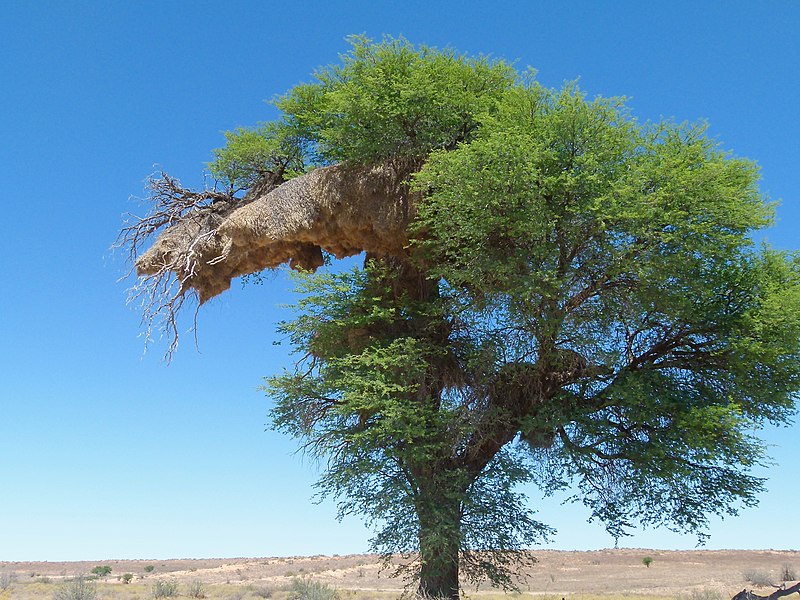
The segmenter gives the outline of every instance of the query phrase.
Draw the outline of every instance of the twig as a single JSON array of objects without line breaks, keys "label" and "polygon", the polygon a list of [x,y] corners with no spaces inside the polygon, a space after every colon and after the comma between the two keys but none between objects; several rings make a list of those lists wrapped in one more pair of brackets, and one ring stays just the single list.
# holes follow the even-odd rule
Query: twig
[{"label": "twig", "polygon": [[170,339],[165,358],[168,362],[177,348],[179,337],[178,316],[187,299],[198,301],[198,295],[189,283],[195,275],[202,245],[216,234],[216,216],[226,213],[239,200],[229,193],[222,193],[213,188],[196,191],[184,188],[178,180],[162,171],[149,178],[146,187],[150,209],[144,217],[130,214],[113,247],[126,249],[130,269],[123,279],[134,273],[143,247],[156,235],[180,224],[191,238],[184,248],[163,257],[163,262],[145,274],[140,273],[136,282],[129,290],[128,302],[140,305],[146,347],[152,338],[155,328]]}]

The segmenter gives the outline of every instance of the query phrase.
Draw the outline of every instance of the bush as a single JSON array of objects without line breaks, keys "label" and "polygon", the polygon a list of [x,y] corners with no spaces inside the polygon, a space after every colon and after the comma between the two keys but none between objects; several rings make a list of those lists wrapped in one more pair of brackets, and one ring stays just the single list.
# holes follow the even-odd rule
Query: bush
[{"label": "bush", "polygon": [[784,564],[781,570],[781,580],[785,582],[788,581],[794,581],[798,580],[797,574],[793,567],[787,564]]},{"label": "bush", "polygon": [[189,597],[197,599],[203,599],[206,597],[204,587],[201,581],[197,580],[193,580],[189,586],[188,593]]},{"label": "bush", "polygon": [[133,580],[134,576],[132,573],[125,573],[121,576],[121,581],[122,579],[123,583],[128,584]]},{"label": "bush", "polygon": [[259,587],[254,589],[252,593],[256,596],[260,598],[267,599],[271,598],[273,594],[273,590],[268,587]]},{"label": "bush", "polygon": [[80,576],[65,583],[55,590],[53,596],[53,600],[96,600],[97,596],[96,584],[81,576]]},{"label": "bush", "polygon": [[16,574],[13,572],[0,572],[0,591],[4,591],[9,588],[14,581],[16,581]]},{"label": "bush", "polygon": [[653,558],[649,556],[645,556],[642,560],[642,564],[643,563],[645,567],[649,568],[653,561]]},{"label": "bush", "polygon": [[106,577],[111,573],[112,569],[110,566],[104,565],[106,566],[97,566],[91,570],[91,573],[95,575],[100,578]]},{"label": "bush", "polygon": [[293,579],[289,591],[289,600],[338,600],[339,596],[337,591],[326,584],[320,582],[314,581],[306,577]]},{"label": "bush", "polygon": [[152,594],[153,598],[168,598],[178,596],[178,585],[176,581],[168,580],[170,581],[162,581],[160,580],[155,582],[152,588]]},{"label": "bush", "polygon": [[744,579],[756,586],[763,587],[773,586],[772,576],[768,573],[761,571],[745,571],[743,574]]},{"label": "bush", "polygon": [[155,567],[152,565],[148,565],[144,567],[144,571],[147,573],[149,573],[153,572]]}]

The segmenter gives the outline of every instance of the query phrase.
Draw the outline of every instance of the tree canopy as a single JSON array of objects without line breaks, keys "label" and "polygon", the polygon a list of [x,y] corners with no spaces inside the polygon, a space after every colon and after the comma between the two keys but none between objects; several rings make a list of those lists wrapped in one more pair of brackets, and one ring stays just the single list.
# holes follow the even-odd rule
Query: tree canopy
[{"label": "tree canopy", "polygon": [[505,61],[466,57],[453,51],[414,46],[405,40],[388,38],[378,45],[361,36],[352,36],[352,50],[341,57],[341,64],[321,68],[315,74],[316,82],[299,85],[273,101],[282,114],[281,119],[251,129],[243,128],[227,134],[227,146],[215,151],[215,161],[210,164],[212,173],[222,180],[248,187],[265,172],[277,172],[276,166],[290,160],[295,174],[306,168],[342,162],[365,163],[401,159],[424,161],[432,150],[453,149],[460,143],[470,140],[478,127],[480,117],[493,111],[503,95],[517,84],[519,74]]},{"label": "tree canopy", "polygon": [[[403,565],[418,579],[420,594],[458,598],[460,576],[512,588],[519,564],[533,559],[527,549],[555,533],[537,518],[516,484],[532,481],[545,494],[569,488],[617,538],[639,523],[703,535],[709,515],[730,515],[755,504],[764,482],[751,471],[765,460],[764,445],[754,434],[763,423],[789,423],[800,386],[800,256],[755,245],[751,234],[771,224],[774,208],[758,189],[758,167],[721,150],[703,125],[636,121],[622,98],[590,98],[573,83],[552,91],[504,61],[415,46],[402,39],[368,40],[357,36],[339,64],[318,70],[312,83],[300,85],[274,101],[283,114],[278,121],[227,134],[227,147],[217,150],[210,171],[229,188],[230,202],[248,202],[256,191],[269,200],[291,181],[296,188],[321,167],[358,170],[357,186],[371,187],[376,165],[390,166],[400,187],[386,188],[402,197],[406,244],[391,251],[368,249],[363,269],[298,274],[297,316],[279,327],[299,357],[295,368],[268,379],[275,426],[300,439],[305,449],[324,460],[319,492],[337,498],[341,514],[360,513],[377,529],[373,547],[388,557],[399,551],[417,560]],[[381,217],[366,204],[358,206],[365,224]],[[310,193],[340,198],[333,184]],[[318,240],[298,230],[296,239]]]}]

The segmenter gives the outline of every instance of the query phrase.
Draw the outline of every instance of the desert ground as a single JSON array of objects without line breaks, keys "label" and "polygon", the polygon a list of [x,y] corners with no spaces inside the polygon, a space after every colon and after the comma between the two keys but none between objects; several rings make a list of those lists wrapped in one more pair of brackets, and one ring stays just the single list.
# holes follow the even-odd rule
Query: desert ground
[{"label": "desert ground", "polygon": [[[298,579],[313,580],[336,589],[340,598],[364,600],[400,598],[405,582],[391,577],[375,556],[366,555],[265,558],[147,560],[103,560],[80,562],[0,562],[0,600],[32,600],[52,597],[72,577],[89,575],[96,566],[111,566],[111,573],[97,582],[97,600],[142,600],[153,598],[157,582],[176,582],[179,596],[228,600],[257,600],[261,598],[289,598],[292,582]],[[615,549],[598,551],[536,551],[537,563],[520,583],[518,592],[508,595],[517,598],[529,597],[541,600],[560,600],[640,598],[682,600],[726,600],[745,587],[766,595],[776,589],[768,584],[781,585],[783,577],[800,578],[800,551],[746,551],[722,550],[670,551],[639,549]],[[465,584],[464,595],[484,599],[504,597],[502,593],[483,586],[478,590]],[[124,583],[123,576],[131,573],[130,583]]]}]

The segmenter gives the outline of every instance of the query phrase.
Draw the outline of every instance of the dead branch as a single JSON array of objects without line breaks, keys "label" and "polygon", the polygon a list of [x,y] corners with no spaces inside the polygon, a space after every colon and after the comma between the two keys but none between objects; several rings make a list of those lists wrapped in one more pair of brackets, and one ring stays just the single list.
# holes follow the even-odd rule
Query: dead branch
[{"label": "dead branch", "polygon": [[214,203],[222,203],[227,208],[234,199],[232,195],[219,192],[214,189],[208,189],[201,191],[193,191],[183,187],[179,180],[162,171],[149,177],[146,185],[147,195],[146,200],[152,204],[143,218],[128,212],[125,226],[121,230],[113,247],[127,249],[132,272],[143,245],[156,233],[182,220],[190,213],[196,213],[192,218],[200,217],[205,212],[212,212],[221,208]]},{"label": "dead branch", "polygon": [[785,585],[778,589],[770,595],[766,596],[756,594],[750,590],[743,589],[742,591],[733,596],[732,600],[773,600],[796,593],[800,594],[800,582],[787,588]]},{"label": "dead branch", "polygon": [[[154,329],[167,336],[170,341],[165,357],[168,361],[178,346],[179,334],[177,318],[187,299],[197,300],[198,296],[190,283],[197,270],[202,248],[216,235],[216,229],[224,216],[240,201],[230,194],[211,189],[196,191],[184,188],[178,180],[163,172],[148,178],[146,199],[151,205],[145,216],[129,214],[125,225],[121,230],[113,247],[126,250],[130,269],[125,277],[130,276],[134,270],[138,271],[137,281],[129,290],[128,303],[138,304],[142,312],[142,321],[146,346],[152,338]],[[137,264],[143,247],[156,235],[181,236],[183,244],[174,251],[161,255],[159,264],[144,274]]]}]

